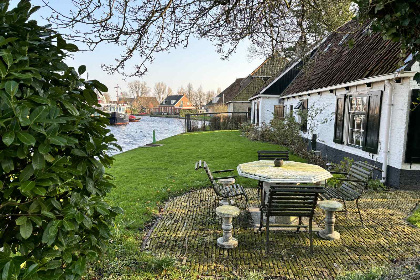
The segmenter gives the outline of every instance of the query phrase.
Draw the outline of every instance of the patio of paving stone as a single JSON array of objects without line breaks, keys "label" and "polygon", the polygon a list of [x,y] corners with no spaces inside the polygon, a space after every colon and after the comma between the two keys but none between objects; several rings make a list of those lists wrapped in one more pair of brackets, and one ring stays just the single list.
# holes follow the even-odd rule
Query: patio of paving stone
[{"label": "patio of paving stone", "polygon": [[[233,221],[234,237],[238,239],[239,245],[236,249],[219,249],[216,244],[217,237],[222,236],[221,223],[215,212],[217,205],[213,189],[205,189],[191,192],[168,201],[160,217],[144,242],[143,248],[159,256],[165,255],[174,257],[203,276],[241,276],[253,271],[259,271],[268,276],[281,276],[292,279],[330,279],[344,271],[367,270],[374,266],[389,265],[392,261],[420,256],[420,230],[408,224],[405,219],[420,201],[420,191],[371,192],[364,195],[359,202],[366,228],[361,228],[354,202],[348,202],[349,213],[347,220],[343,212],[336,215],[336,230],[340,232],[342,238],[337,241],[324,240],[314,234],[314,255],[309,254],[309,237],[307,232],[270,232],[270,243],[271,251],[269,255],[265,254],[265,236],[254,232],[249,212],[244,211]],[[246,189],[250,199],[250,208],[258,205],[257,189]],[[315,220],[322,228],[324,216],[323,210],[317,209]]]}]

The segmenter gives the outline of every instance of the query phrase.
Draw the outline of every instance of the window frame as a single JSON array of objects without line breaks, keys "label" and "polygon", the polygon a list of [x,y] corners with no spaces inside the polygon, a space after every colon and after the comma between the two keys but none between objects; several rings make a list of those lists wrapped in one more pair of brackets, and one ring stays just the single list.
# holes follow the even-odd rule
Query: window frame
[{"label": "window frame", "polygon": [[[359,149],[374,154],[378,154],[380,125],[383,90],[375,90],[362,94],[354,93],[337,96],[336,100],[334,132],[334,136],[333,141],[336,143]],[[365,112],[366,118],[364,125],[363,145],[360,146],[349,143],[350,125],[350,101],[352,97],[367,97]],[[344,108],[339,107],[340,98],[344,100]],[[342,124],[337,122],[340,120],[338,118],[341,113],[343,114]],[[338,111],[340,108],[341,112]]]},{"label": "window frame", "polygon": [[274,117],[275,119],[284,120],[285,118],[285,114],[284,110],[285,108],[284,104],[280,104],[278,105],[274,105]]}]

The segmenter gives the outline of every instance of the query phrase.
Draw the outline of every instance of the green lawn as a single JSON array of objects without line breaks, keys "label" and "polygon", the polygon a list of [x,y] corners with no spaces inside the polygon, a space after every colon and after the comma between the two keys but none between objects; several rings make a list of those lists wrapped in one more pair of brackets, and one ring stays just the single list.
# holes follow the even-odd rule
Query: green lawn
[{"label": "green lawn", "polygon": [[[209,185],[207,177],[202,169],[198,171],[194,170],[195,162],[201,159],[206,161],[212,170],[229,169],[235,169],[236,174],[236,166],[240,163],[257,160],[257,150],[278,150],[283,148],[277,145],[260,142],[251,141],[241,136],[239,131],[215,131],[213,132],[200,132],[183,134],[160,141],[161,147],[139,148],[115,156],[116,160],[113,167],[107,171],[115,177],[114,183],[116,187],[106,199],[113,205],[117,205],[123,208],[125,213],[118,218],[118,223],[124,227],[133,229],[142,228],[158,211],[160,204],[172,196]],[[238,177],[237,182],[247,187],[257,186],[255,180]],[[303,161],[302,159],[291,155],[291,160],[298,161]]]},{"label": "green lawn", "polygon": [[[139,148],[115,156],[115,164],[106,171],[115,177],[114,182],[116,186],[107,197],[109,203],[123,208],[125,213],[117,217],[114,229],[114,235],[107,252],[98,262],[90,264],[88,278],[113,279],[155,279],[164,275],[165,279],[196,279],[198,272],[182,265],[175,265],[174,260],[169,258],[155,258],[149,253],[141,252],[142,238],[145,234],[144,227],[152,221],[165,201],[174,196],[199,188],[209,186],[209,181],[202,168],[198,171],[194,170],[195,162],[201,159],[207,161],[211,170],[230,169],[235,169],[239,163],[257,160],[257,150],[279,150],[284,148],[277,145],[253,141],[241,136],[238,131],[214,131],[189,133],[176,136],[157,142],[164,145],[159,147]],[[258,183],[254,180],[238,177],[237,182],[247,187],[256,187]],[[305,161],[291,154],[290,159],[296,161]]]}]

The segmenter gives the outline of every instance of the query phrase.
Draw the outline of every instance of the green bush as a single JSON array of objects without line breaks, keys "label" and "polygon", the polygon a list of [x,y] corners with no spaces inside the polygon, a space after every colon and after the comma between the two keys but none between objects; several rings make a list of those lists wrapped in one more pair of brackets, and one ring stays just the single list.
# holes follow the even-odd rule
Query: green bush
[{"label": "green bush", "polygon": [[0,1],[0,100],[0,229],[0,271],[3,279],[80,279],[85,270],[86,262],[97,257],[102,251],[110,234],[109,225],[120,209],[109,206],[103,199],[113,186],[104,171],[114,160],[104,152],[115,145],[115,139],[106,128],[108,119],[93,107],[97,102],[96,90],[107,91],[106,87],[95,80],[86,81],[79,76],[86,71],[86,66],[80,66],[77,71],[63,63],[68,51],[78,51],[76,46],[65,42],[62,37],[47,26],[40,26],[28,17],[39,8],[31,6],[30,1],[20,1],[16,8],[8,10],[9,1]]},{"label": "green bush", "polygon": [[[344,159],[338,163],[332,165],[332,171],[348,173],[354,161],[355,160],[347,157],[344,157]],[[378,179],[372,179],[370,180],[369,180],[367,185],[367,189],[374,190],[385,190],[389,188]],[[335,173],[334,177],[328,180],[328,184],[331,186],[340,186],[342,182],[339,178],[344,178],[345,176],[346,175],[336,174]]]},{"label": "green bush", "polygon": [[374,267],[369,270],[364,272],[360,271],[350,272],[346,272],[336,278],[336,280],[401,280],[416,280],[420,279],[420,258],[410,258],[412,259],[393,260],[393,264],[385,267]]},{"label": "green bush", "polygon": [[258,126],[251,124],[240,125],[241,133],[251,140],[261,141],[278,144],[288,148],[288,150],[299,157],[307,159],[309,163],[318,165],[326,168],[326,161],[320,156],[308,150],[308,140],[302,137],[300,132],[301,124],[296,121],[294,117],[289,115],[283,119],[279,119],[275,118],[268,124],[263,123],[262,125]]},{"label": "green bush", "polygon": [[420,229],[420,205],[418,204],[416,208],[407,220],[409,222],[415,226],[419,227]]},{"label": "green bush", "polygon": [[222,114],[215,114],[217,115],[212,115],[209,121],[209,129],[212,130],[236,130],[240,128],[243,123],[247,123],[246,115],[236,114],[232,115]]}]

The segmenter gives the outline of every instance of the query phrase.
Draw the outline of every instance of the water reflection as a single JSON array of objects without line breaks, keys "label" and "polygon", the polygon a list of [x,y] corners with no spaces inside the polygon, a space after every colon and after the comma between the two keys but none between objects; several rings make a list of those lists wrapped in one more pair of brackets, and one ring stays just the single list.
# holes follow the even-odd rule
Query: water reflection
[{"label": "water reflection", "polygon": [[[154,117],[142,116],[140,122],[132,122],[125,126],[110,126],[108,127],[117,139],[117,143],[123,148],[122,153],[123,152],[151,143],[153,139],[153,130],[155,130],[157,141],[185,132],[184,119]],[[109,151],[109,154],[114,155],[120,153],[120,151]]]}]

